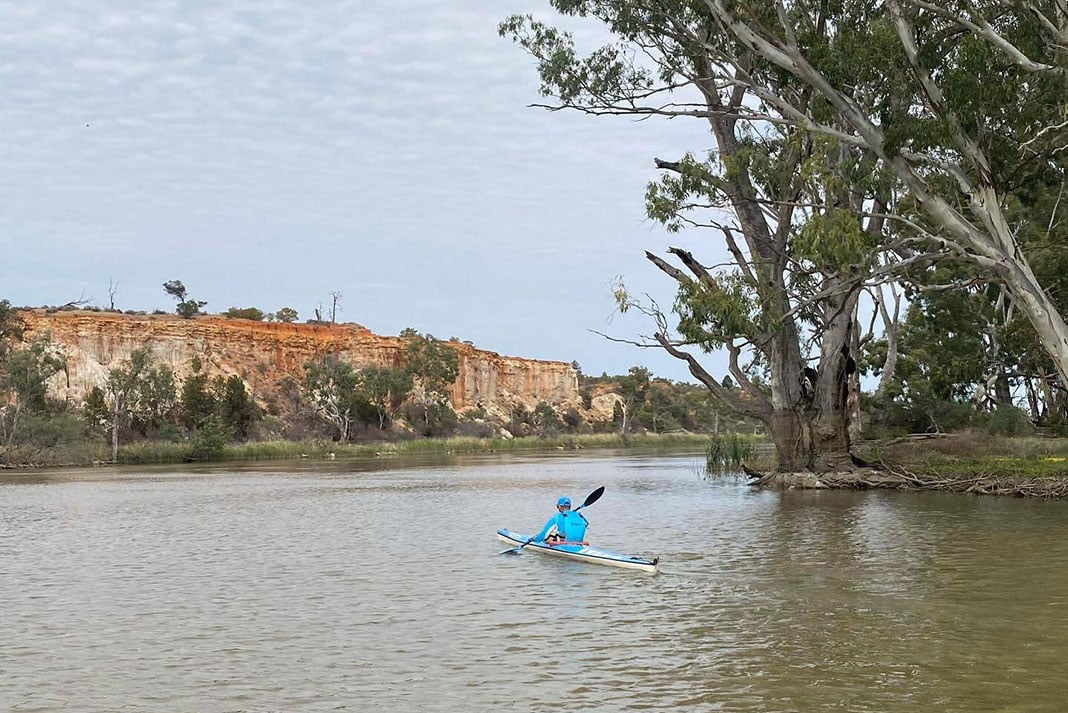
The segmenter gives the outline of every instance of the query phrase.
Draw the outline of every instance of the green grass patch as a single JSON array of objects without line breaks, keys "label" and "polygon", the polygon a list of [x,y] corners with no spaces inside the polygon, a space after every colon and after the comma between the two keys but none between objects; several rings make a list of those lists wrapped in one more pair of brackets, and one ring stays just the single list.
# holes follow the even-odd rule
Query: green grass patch
[{"label": "green grass patch", "polygon": [[976,456],[972,457],[934,456],[926,460],[910,465],[912,469],[931,475],[947,477],[980,476],[1045,477],[1068,477],[1068,461],[1061,457],[1033,457],[1025,458],[1006,456]]}]

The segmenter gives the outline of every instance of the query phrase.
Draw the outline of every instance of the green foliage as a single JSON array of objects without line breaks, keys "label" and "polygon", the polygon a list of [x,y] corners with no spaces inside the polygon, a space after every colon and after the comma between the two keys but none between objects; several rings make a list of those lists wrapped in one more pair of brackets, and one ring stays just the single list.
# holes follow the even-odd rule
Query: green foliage
[{"label": "green foliage", "polygon": [[165,292],[175,298],[177,302],[176,311],[182,318],[190,319],[201,313],[201,309],[208,303],[202,301],[190,299],[187,294],[187,290],[183,283],[179,280],[174,280],[163,283]]},{"label": "green foliage", "polygon": [[750,460],[754,453],[754,442],[752,438],[736,433],[723,436],[717,434],[713,436],[706,450],[706,458],[705,469],[706,473],[716,473],[737,472],[745,461]]},{"label": "green foliage", "polygon": [[247,319],[257,321],[263,321],[265,317],[265,313],[260,309],[253,307],[242,308],[232,307],[222,314],[224,317],[234,319]]},{"label": "green foliage", "polygon": [[231,439],[233,434],[220,420],[217,416],[213,415],[200,424],[190,439],[190,445],[188,458],[195,461],[219,459],[225,446]]},{"label": "green foliage", "polygon": [[1029,417],[1022,409],[1013,406],[1001,405],[991,414],[987,428],[990,434],[1005,436],[1023,436],[1033,434],[1034,428]]},{"label": "green foliage", "polygon": [[294,309],[290,307],[281,307],[275,314],[275,318],[279,321],[285,323],[294,323],[299,317],[298,312]]},{"label": "green foliage", "polygon": [[[1029,323],[1018,317],[1011,319],[1003,306],[1009,302],[1001,288],[969,279],[969,272],[958,264],[946,263],[917,277],[917,281],[944,287],[914,293],[899,332],[899,356],[895,373],[886,395],[893,401],[871,405],[875,424],[895,430],[944,431],[980,425],[976,407],[985,410],[991,402],[999,406],[1011,406],[1012,398],[1027,391],[1056,394],[1058,388],[1042,384],[1041,374],[1051,375],[1055,372],[1048,354],[1041,348]],[[867,347],[862,364],[864,372],[878,374],[887,350],[886,340],[876,340]],[[1052,425],[1064,416],[1064,404],[1057,398],[1043,400],[1042,425]],[[1059,264],[1058,251],[1050,251],[1045,261],[1034,263],[1045,271],[1046,263]],[[1053,286],[1068,278],[1068,262],[1063,262],[1061,276],[1050,276]],[[960,287],[948,288],[955,281]]]},{"label": "green foliage", "polygon": [[111,411],[104,390],[97,386],[93,386],[88,393],[83,408],[83,416],[87,426],[90,430],[102,433],[107,429],[111,416]]},{"label": "green foliage", "polygon": [[812,215],[801,228],[793,244],[794,255],[803,258],[825,270],[835,271],[872,262],[880,236],[862,230],[855,213],[841,209],[832,209],[822,213]]},{"label": "green foliage", "polygon": [[985,417],[970,403],[939,398],[929,393],[922,392],[907,399],[898,398],[894,400],[875,403],[869,398],[862,399],[862,409],[872,415],[872,424],[877,433],[884,433],[888,435],[901,435],[911,433],[951,433],[982,425]]},{"label": "green foliage", "polygon": [[201,427],[216,411],[217,405],[215,396],[209,387],[209,378],[206,373],[194,372],[183,381],[179,404],[180,422],[184,427],[192,431]]},{"label": "green foliage", "polygon": [[738,273],[715,276],[711,281],[686,280],[680,283],[674,307],[679,319],[678,330],[688,340],[701,346],[707,351],[717,349],[743,335],[758,334],[761,317],[758,311],[758,305],[750,288]]},{"label": "green foliage", "polygon": [[146,436],[157,431],[172,420],[173,413],[177,405],[176,390],[174,374],[168,365],[159,365],[145,371],[140,389],[140,398],[136,408],[132,413],[131,421],[134,429]]},{"label": "green foliage", "polygon": [[50,404],[47,410],[23,412],[15,438],[6,446],[0,445],[0,462],[46,466],[87,463],[98,457],[99,446],[95,447],[86,441],[78,414],[64,410],[62,404]]},{"label": "green foliage", "polygon": [[619,377],[617,381],[620,394],[627,402],[634,404],[644,403],[650,387],[651,372],[647,368],[640,366],[634,366],[629,368],[627,375]]},{"label": "green foliage", "polygon": [[244,381],[234,374],[227,378],[216,377],[212,384],[216,403],[215,417],[219,425],[235,437],[242,440],[247,439],[255,422],[260,416],[260,410],[246,390]]},{"label": "green foliage", "polygon": [[460,419],[448,403],[423,403],[407,402],[402,410],[406,420],[414,431],[427,438],[448,436],[456,432]]},{"label": "green foliage", "polygon": [[563,423],[558,416],[555,410],[547,402],[541,401],[536,405],[533,414],[533,420],[538,429],[540,434],[546,435],[559,433],[564,430]]},{"label": "green foliage", "polygon": [[632,367],[626,375],[618,376],[582,377],[579,390],[591,394],[594,390],[614,392],[624,396],[625,406],[617,402],[613,422],[618,427],[622,421],[624,408],[628,409],[628,432],[650,431],[656,433],[677,431],[712,432],[718,429],[726,431],[737,429],[752,431],[756,422],[743,420],[722,403],[704,386],[655,378],[643,367]]},{"label": "green foliage", "polygon": [[12,346],[21,340],[24,332],[24,323],[17,311],[8,300],[4,299],[0,301],[0,364],[5,359]]},{"label": "green foliage", "polygon": [[453,431],[458,421],[448,401],[450,388],[459,375],[459,356],[453,347],[428,334],[409,336],[405,352],[405,368],[412,377],[417,399],[421,402],[422,414],[409,413],[409,420],[416,429],[429,436]]},{"label": "green foliage", "polygon": [[110,370],[106,381],[105,394],[110,402],[109,411],[121,422],[136,420],[146,423],[151,423],[165,415],[175,400],[173,374],[169,368],[163,365],[157,365],[148,346],[133,350],[129,359]]},{"label": "green foliage", "polygon": [[45,334],[37,337],[29,344],[11,351],[7,356],[0,371],[0,389],[9,392],[18,404],[27,408],[40,408],[44,406],[47,382],[51,377],[65,368],[66,362],[53,346],[49,336]]},{"label": "green foliage", "polygon": [[7,448],[15,443],[21,421],[28,412],[45,410],[47,381],[66,366],[65,360],[52,345],[49,336],[45,334],[36,337],[30,344],[8,351],[0,366],[0,394],[6,394],[8,402],[13,402],[12,407],[0,411],[0,433]]},{"label": "green foliage", "polygon": [[539,61],[539,72],[542,78],[541,93],[545,96],[555,96],[579,106],[595,106],[606,101],[622,99],[637,91],[644,91],[652,86],[654,77],[650,71],[636,64],[633,57],[623,47],[607,46],[597,49],[584,58],[578,57],[571,34],[536,21],[532,17],[515,15],[502,22],[498,28],[501,36],[510,37]]},{"label": "green foliage", "polygon": [[101,407],[101,402],[106,403],[106,425],[110,428],[112,437],[112,458],[116,459],[121,434],[132,429],[146,436],[169,418],[175,401],[175,394],[173,374],[167,366],[156,366],[149,347],[143,347],[133,351],[128,359],[110,370],[100,399],[93,395],[93,407],[85,412],[90,427],[98,427],[104,423],[104,411]]},{"label": "green foliage", "polygon": [[369,367],[357,372],[356,393],[373,408],[380,429],[385,428],[394,418],[400,405],[407,399],[412,390],[413,376],[409,369],[386,367]]},{"label": "green foliage", "polygon": [[431,335],[410,337],[405,352],[406,368],[428,396],[441,400],[447,397],[447,392],[459,375],[459,358],[455,349],[445,342],[438,340]]},{"label": "green foliage", "polygon": [[317,415],[333,426],[335,438],[346,443],[351,435],[351,427],[361,405],[361,400],[358,390],[358,377],[351,364],[333,355],[325,355],[305,364],[302,385],[303,393]]}]

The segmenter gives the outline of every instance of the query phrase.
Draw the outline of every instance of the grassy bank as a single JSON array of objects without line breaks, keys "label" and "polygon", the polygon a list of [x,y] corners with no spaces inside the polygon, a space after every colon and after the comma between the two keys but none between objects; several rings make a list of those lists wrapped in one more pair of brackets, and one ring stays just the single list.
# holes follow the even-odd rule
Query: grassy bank
[{"label": "grassy bank", "polygon": [[[709,437],[702,434],[679,433],[675,434],[650,434],[622,436],[618,434],[590,434],[500,439],[467,438],[419,439],[391,442],[377,442],[354,444],[343,444],[332,442],[304,442],[274,441],[227,445],[207,461],[247,461],[304,458],[329,458],[377,457],[428,454],[465,454],[526,452],[596,448],[647,448],[684,446],[705,447]],[[119,463],[127,464],[173,463],[197,460],[190,456],[190,448],[187,444],[147,442],[120,448]]]},{"label": "grassy bank", "polygon": [[917,437],[864,444],[857,450],[867,459],[888,464],[933,477],[961,477],[985,475],[1021,477],[1068,477],[1068,438],[1044,437],[1014,437],[996,436],[981,432],[965,432],[931,437]]},{"label": "grassy bank", "polygon": [[[300,442],[288,441],[268,441],[226,445],[210,454],[196,453],[191,443],[160,441],[150,441],[127,444],[119,448],[118,463],[127,465],[160,464],[194,462],[229,462],[279,460],[306,458],[334,458],[383,457],[426,454],[454,454],[509,453],[607,448],[625,448],[646,449],[688,447],[700,450],[708,446],[709,434],[673,433],[632,435],[608,434],[582,434],[504,439],[462,438],[415,439],[402,441],[343,444],[327,441]],[[101,465],[110,462],[110,449],[102,446],[73,450],[41,451],[24,458],[22,467],[47,467]]]}]

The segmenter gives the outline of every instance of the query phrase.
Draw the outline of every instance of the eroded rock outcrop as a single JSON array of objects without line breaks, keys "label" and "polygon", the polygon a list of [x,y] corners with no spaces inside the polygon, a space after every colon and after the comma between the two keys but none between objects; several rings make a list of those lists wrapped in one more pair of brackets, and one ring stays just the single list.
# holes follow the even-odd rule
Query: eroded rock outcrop
[{"label": "eroded rock outcrop", "polygon": [[[304,363],[324,354],[337,354],[357,367],[402,365],[406,342],[398,337],[380,336],[357,324],[307,324],[252,321],[209,316],[186,320],[175,315],[131,315],[105,312],[32,310],[21,313],[30,335],[49,332],[53,343],[62,347],[67,359],[67,371],[54,379],[50,386],[56,395],[79,403],[93,386],[104,386],[108,371],[129,358],[133,351],[147,345],[159,361],[170,366],[180,380],[190,373],[195,356],[209,375],[240,376],[252,393],[266,394],[286,376],[301,377]],[[566,362],[534,360],[501,355],[458,342],[447,343],[459,354],[460,373],[449,398],[457,411],[480,405],[498,410],[520,404],[530,409],[542,400],[559,409],[581,407],[576,371]]]}]

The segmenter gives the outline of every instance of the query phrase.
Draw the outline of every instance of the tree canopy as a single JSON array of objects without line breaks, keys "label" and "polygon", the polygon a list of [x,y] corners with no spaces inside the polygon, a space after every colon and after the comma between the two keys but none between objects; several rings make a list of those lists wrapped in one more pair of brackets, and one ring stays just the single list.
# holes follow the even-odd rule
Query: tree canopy
[{"label": "tree canopy", "polygon": [[[657,306],[641,305],[622,288],[616,293],[622,309],[643,308],[656,322],[654,342],[689,365],[690,372],[726,403],[767,423],[776,441],[781,470],[832,464],[848,451],[857,402],[856,366],[862,340],[856,309],[861,293],[891,279],[910,281],[947,258],[968,266],[969,279],[998,283],[1030,325],[1066,384],[1068,329],[1023,249],[1023,233],[1039,233],[1055,220],[1058,202],[1045,200],[1049,215],[1013,208],[1038,185],[1063,187],[1068,128],[1064,98],[1068,20],[1063,2],[930,3],[923,0],[861,0],[843,3],[773,0],[551,0],[558,12],[599,21],[616,40],[583,56],[568,33],[527,16],[511,16],[499,28],[535,58],[549,109],[567,108],[593,115],[658,116],[699,120],[714,137],[715,150],[654,162],[665,175],[646,192],[647,213],[673,231],[689,228],[711,230],[725,244],[730,263],[709,266],[685,249],[669,248],[671,261],[651,251],[646,257],[678,284],[674,330]],[[707,371],[693,349],[726,351],[734,390]]]}]

